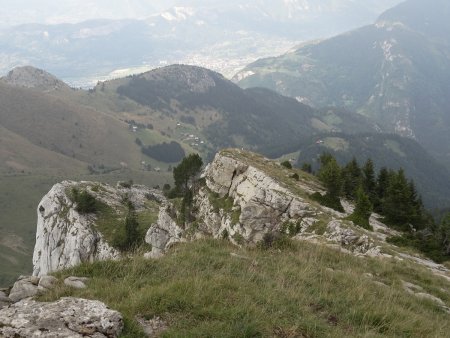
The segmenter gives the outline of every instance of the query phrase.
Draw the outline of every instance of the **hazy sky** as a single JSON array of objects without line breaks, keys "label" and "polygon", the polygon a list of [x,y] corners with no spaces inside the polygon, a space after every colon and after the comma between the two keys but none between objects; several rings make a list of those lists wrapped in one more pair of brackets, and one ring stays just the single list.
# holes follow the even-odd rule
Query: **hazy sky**
[{"label": "hazy sky", "polygon": [[109,18],[113,19],[124,18],[139,18],[148,16],[160,10],[165,1],[170,7],[170,1],[150,0],[0,0],[0,21],[2,25],[20,24],[33,22],[44,23],[64,23],[68,22],[72,23],[97,18]]},{"label": "hazy sky", "polygon": [[380,12],[401,0],[123,0],[0,0],[0,26],[16,25],[26,23],[45,23],[49,24],[62,23],[73,23],[98,18],[118,19],[125,18],[144,18],[162,11],[175,5],[182,6],[191,6],[206,5],[213,6],[224,5],[247,6],[252,5],[264,8],[269,8],[270,13],[288,8],[313,9],[317,11],[325,7],[330,8],[349,5],[351,3],[368,7],[375,12]]}]

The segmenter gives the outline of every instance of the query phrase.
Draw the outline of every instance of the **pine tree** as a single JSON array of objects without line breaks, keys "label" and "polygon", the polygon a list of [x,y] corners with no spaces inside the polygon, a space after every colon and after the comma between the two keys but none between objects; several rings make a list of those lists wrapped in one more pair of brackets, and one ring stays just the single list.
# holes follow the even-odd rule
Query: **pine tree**
[{"label": "pine tree", "polygon": [[355,210],[349,218],[356,224],[362,227],[367,229],[372,230],[369,221],[373,208],[372,204],[370,201],[369,197],[365,192],[361,185],[357,190],[356,195],[356,199]]},{"label": "pine tree", "polygon": [[[326,195],[323,197],[322,202],[327,206],[339,211],[344,211],[340,201],[340,197],[342,194],[342,185],[343,185],[341,169],[338,164],[334,157],[328,154],[324,154],[326,155],[321,157],[322,165],[318,174],[319,179],[324,185],[327,191]],[[322,161],[323,157],[324,161]]]},{"label": "pine tree", "polygon": [[374,202],[374,211],[380,213],[382,212],[382,207],[383,201],[385,197],[387,188],[389,183],[389,178],[392,173],[391,173],[384,167],[380,169],[377,179],[376,190],[376,198]]},{"label": "pine tree", "polygon": [[139,224],[137,218],[137,216],[134,210],[130,210],[126,218],[125,223],[125,240],[124,247],[127,251],[128,250],[132,249],[138,246],[140,241],[140,236],[138,228],[139,228]]},{"label": "pine tree", "polygon": [[356,196],[356,191],[359,185],[361,184],[362,174],[361,170],[355,158],[353,157],[352,161],[349,162],[345,167],[342,172],[343,180],[343,192],[346,197],[353,200]]},{"label": "pine tree", "polygon": [[192,154],[182,160],[178,166],[173,169],[173,173],[175,184],[175,190],[178,194],[178,195],[183,197],[182,204],[182,217],[183,225],[190,221],[191,209],[192,204],[193,200],[193,190],[195,190],[195,184],[197,181],[203,162],[201,158],[198,154]]},{"label": "pine tree", "polygon": [[332,159],[325,162],[326,164],[320,169],[319,174],[319,178],[322,182],[327,190],[327,195],[333,198],[340,198],[342,191],[342,177],[341,170],[338,164],[333,157]]},{"label": "pine tree", "polygon": [[388,223],[399,227],[403,230],[409,230],[410,226],[416,217],[415,215],[416,201],[414,201],[410,185],[405,176],[402,168],[396,173],[390,176],[388,186],[386,190],[385,197],[383,201],[382,211]]},{"label": "pine tree", "polygon": [[442,246],[442,251],[445,256],[450,256],[450,213],[449,213],[444,216],[440,225],[439,232],[440,242]]},{"label": "pine tree", "polygon": [[363,167],[362,171],[363,173],[363,187],[367,195],[368,195],[372,202],[374,201],[376,194],[376,183],[374,167],[373,161],[370,159],[368,159]]}]

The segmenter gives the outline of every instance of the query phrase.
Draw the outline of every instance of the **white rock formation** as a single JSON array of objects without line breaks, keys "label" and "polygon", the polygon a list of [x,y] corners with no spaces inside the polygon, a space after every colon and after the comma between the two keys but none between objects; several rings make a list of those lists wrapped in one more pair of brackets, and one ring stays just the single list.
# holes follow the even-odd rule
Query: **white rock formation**
[{"label": "white rock formation", "polygon": [[170,246],[175,243],[185,241],[183,237],[184,231],[173,219],[175,216],[175,212],[172,205],[166,201],[160,208],[158,219],[157,223],[151,226],[146,235],[145,241],[152,246],[152,251],[144,256],[148,258],[160,258]]},{"label": "white rock formation", "polygon": [[[326,214],[331,219],[335,217],[344,218],[346,215],[327,208],[314,205],[300,196],[282,183],[276,180],[255,165],[248,161],[237,159],[233,156],[223,152],[216,155],[215,159],[205,170],[203,174],[206,183],[206,187],[201,187],[195,196],[195,204],[197,224],[197,229],[183,229],[174,221],[176,213],[170,203],[160,213],[158,224],[153,225],[147,233],[146,242],[152,245],[152,252],[148,257],[158,257],[166,251],[168,247],[174,243],[198,237],[205,233],[217,239],[226,236],[235,244],[246,244],[253,245],[262,240],[265,234],[281,230],[288,225],[294,226],[299,235],[294,238],[300,239],[309,238],[308,229],[319,221],[320,215]],[[344,225],[342,221],[336,219],[329,222],[325,232],[321,238],[326,241],[339,245],[356,254],[375,256],[380,255],[380,249],[376,247],[367,235],[355,231]],[[296,186],[307,194],[320,191],[320,187],[315,187],[299,181]],[[224,202],[227,198],[228,210],[219,209],[214,204],[218,201]],[[267,161],[267,166],[273,165],[273,162]],[[349,209],[353,207],[348,205]]]},{"label": "white rock formation", "polygon": [[122,316],[119,312],[108,309],[105,304],[98,301],[87,300],[74,298],[63,298],[55,302],[49,303],[36,302],[30,299],[26,299],[0,310],[0,337],[10,338],[17,337],[41,337],[64,338],[68,337],[77,338],[85,337],[100,338],[111,338],[118,337],[123,329],[123,320]]},{"label": "white rock formation", "polygon": [[[266,233],[278,230],[285,221],[292,220],[301,222],[305,218],[315,217],[319,211],[299,196],[294,194],[261,170],[236,159],[218,153],[212,163],[205,171],[206,184],[209,190],[217,194],[219,198],[232,198],[234,202],[234,211],[240,211],[239,222],[235,224],[225,217],[221,217],[221,225],[218,233],[213,233],[217,238],[225,229],[232,237],[233,233],[239,233],[247,243],[258,243]],[[200,212],[200,218],[211,218],[210,212],[203,208],[204,215]],[[208,197],[205,191],[200,205],[205,204],[204,199]]]},{"label": "white rock formation", "polygon": [[95,216],[81,214],[76,211],[74,204],[66,194],[76,183],[66,181],[55,185],[39,204],[37,225],[36,240],[33,257],[33,275],[38,276],[45,275],[51,272],[78,265],[83,262],[91,262],[97,260],[115,259],[119,257],[119,253],[105,242],[100,234],[91,226],[95,219]]}]

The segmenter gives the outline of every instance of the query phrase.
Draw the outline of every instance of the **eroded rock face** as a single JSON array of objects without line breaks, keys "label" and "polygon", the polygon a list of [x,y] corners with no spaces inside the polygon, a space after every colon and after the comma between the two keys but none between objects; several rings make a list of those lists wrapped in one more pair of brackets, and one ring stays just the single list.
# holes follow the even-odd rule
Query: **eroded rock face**
[{"label": "eroded rock face", "polygon": [[[169,203],[166,209],[162,210],[157,224],[153,225],[147,234],[146,242],[152,245],[153,250],[149,257],[158,257],[166,251],[168,247],[174,243],[202,236],[203,233],[216,238],[228,237],[233,243],[240,244],[254,245],[263,239],[265,234],[279,231],[283,231],[298,239],[309,239],[311,235],[308,230],[317,223],[322,215],[331,220],[326,227],[325,233],[319,236],[323,240],[340,246],[353,253],[363,255],[376,256],[380,254],[380,250],[367,235],[361,234],[344,225],[341,220],[347,215],[324,207],[314,206],[311,202],[304,199],[298,194],[263,171],[245,161],[219,153],[214,160],[205,170],[203,174],[206,184],[197,191],[194,198],[196,223],[196,228],[182,229],[175,221],[176,213]],[[308,186],[303,182],[295,182],[296,187],[307,194],[321,191],[320,187]],[[352,206],[346,202],[347,207],[351,212]],[[273,163],[267,160],[267,166],[273,166]],[[226,210],[216,205],[226,205]],[[291,233],[290,227],[296,232]],[[283,170],[275,167],[274,170]]]},{"label": "eroded rock face", "polygon": [[[213,230],[219,228],[218,231],[212,231],[217,238],[225,229],[231,236],[238,234],[248,243],[253,244],[261,240],[266,233],[278,230],[283,223],[289,220],[301,222],[305,218],[317,215],[318,210],[298,196],[294,194],[262,171],[253,166],[248,165],[236,159],[218,154],[210,166],[206,169],[205,174],[207,188],[221,198],[230,197],[233,201],[233,209],[229,213],[239,213],[239,224],[233,224],[229,217],[220,216],[220,228],[216,221]],[[199,217],[207,220],[215,218],[211,214],[211,208],[207,206],[206,200],[208,192],[203,191],[198,200],[200,207],[200,213]]]},{"label": "eroded rock face", "polygon": [[75,338],[80,337],[88,337],[97,338],[106,337],[111,338],[119,336],[123,329],[123,320],[122,316],[119,312],[108,309],[105,304],[98,301],[87,300],[74,298],[64,298],[52,303],[43,303],[28,299],[23,300],[8,307],[0,310],[0,336],[5,338],[20,337],[48,337],[61,338],[71,337]]},{"label": "eroded rock face", "polygon": [[[146,203],[152,200],[159,203],[165,200],[161,193],[143,186],[134,185],[130,187],[119,187],[115,188],[105,184],[89,182],[75,182],[65,181],[53,186],[49,193],[47,193],[39,204],[37,212],[38,217],[35,247],[33,257],[33,275],[38,276],[45,275],[51,272],[75,266],[81,263],[120,258],[120,253],[107,242],[101,233],[96,230],[95,223],[98,217],[94,214],[82,214],[77,212],[75,203],[68,196],[74,186],[80,190],[86,190],[98,200],[115,210],[124,207],[124,199],[132,203],[137,212],[145,208]],[[117,227],[124,222],[118,216]]]},{"label": "eroded rock face", "polygon": [[183,237],[185,231],[174,222],[175,212],[173,206],[169,202],[165,202],[160,208],[157,224],[152,224],[146,235],[145,241],[152,246],[152,251],[144,256],[148,258],[158,258],[162,256],[169,247],[175,243],[186,241]]},{"label": "eroded rock face", "polygon": [[40,202],[38,208],[38,217],[35,247],[33,257],[33,275],[38,276],[45,275],[51,272],[78,265],[83,262],[91,262],[97,260],[116,259],[120,254],[105,242],[102,237],[91,225],[95,219],[95,215],[86,215],[76,212],[74,204],[66,194],[77,183],[65,181],[54,186],[46,196]]}]

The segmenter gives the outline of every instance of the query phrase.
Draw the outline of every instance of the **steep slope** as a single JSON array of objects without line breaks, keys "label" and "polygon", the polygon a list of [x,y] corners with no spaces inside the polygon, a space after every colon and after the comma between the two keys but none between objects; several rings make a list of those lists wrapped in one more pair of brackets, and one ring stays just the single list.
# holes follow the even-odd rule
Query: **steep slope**
[{"label": "steep slope", "polygon": [[260,60],[250,65],[235,78],[244,87],[262,86],[270,88],[315,106],[333,105],[342,106],[372,118],[386,131],[417,139],[425,148],[448,164],[450,163],[449,135],[450,125],[449,103],[447,94],[450,88],[449,74],[450,70],[449,47],[447,38],[449,7],[446,1],[435,1],[432,5],[422,0],[411,0],[383,14],[375,24],[320,42],[307,44],[293,52],[280,57]]},{"label": "steep slope", "polygon": [[120,167],[120,162],[125,162],[134,167],[139,166],[139,149],[134,143],[133,136],[128,132],[127,125],[104,114],[80,106],[56,97],[44,94],[40,92],[0,84],[0,120],[1,126],[27,139],[34,144],[57,153],[89,163]]},{"label": "steep slope", "polygon": [[[181,122],[187,122],[198,127],[199,131],[205,136],[214,151],[222,147],[232,146],[249,148],[263,153],[269,156],[275,157],[288,152],[303,139],[312,136],[316,131],[322,128],[313,122],[321,117],[313,109],[296,101],[267,90],[255,88],[242,90],[219,74],[200,67],[175,65],[159,69],[126,79],[108,82],[96,88],[96,92],[117,90],[117,93],[151,109]],[[375,130],[375,126],[368,121],[360,120],[359,127],[364,130]],[[340,115],[339,110],[334,113]]]},{"label": "steep slope", "polygon": [[[262,88],[243,90],[216,73],[203,68],[187,66],[170,66],[136,76],[101,83],[91,90],[54,90],[48,93],[46,88],[24,88],[0,83],[0,122],[1,134],[0,161],[1,183],[5,193],[0,198],[0,223],[6,238],[16,238],[20,248],[11,249],[6,242],[1,245],[2,257],[6,257],[0,264],[4,271],[16,273],[18,265],[24,271],[27,265],[25,257],[31,254],[32,235],[30,225],[34,223],[36,200],[55,183],[64,180],[97,180],[110,183],[120,180],[133,180],[137,183],[153,186],[172,182],[171,169],[176,163],[168,163],[164,156],[179,151],[186,153],[197,152],[210,161],[221,147],[233,146],[260,151],[266,155],[274,157],[298,151],[304,145],[315,141],[325,132],[337,133],[376,132],[380,128],[364,116],[355,117],[346,110],[332,108],[320,110],[313,109],[292,99]],[[422,186],[439,193],[447,181],[430,160],[426,176],[422,173],[411,176]],[[436,189],[425,181],[421,184],[420,177],[434,177],[441,182]],[[34,71],[33,83],[43,83],[39,76],[48,77],[45,73]],[[21,264],[15,264],[12,258],[20,258]],[[158,158],[153,158],[143,154],[142,150]],[[408,164],[400,159],[394,163]],[[436,201],[443,197],[435,196]],[[147,152],[149,148],[157,151]]]},{"label": "steep slope", "polygon": [[[370,217],[374,232],[362,229],[345,218],[354,206],[345,202],[347,213],[337,213],[310,200],[310,193],[323,191],[319,183],[311,176],[296,170],[288,169],[257,154],[229,148],[219,153],[203,173],[204,180],[195,194],[192,222],[184,223],[180,217],[179,200],[160,200],[158,219],[154,218],[145,239],[153,247],[150,256],[158,259],[143,259],[141,250],[120,260],[91,262],[87,258],[79,267],[69,263],[54,267],[59,271],[55,276],[62,278],[76,275],[87,277],[86,288],[77,290],[64,285],[42,296],[41,300],[51,301],[67,295],[102,300],[125,316],[124,336],[141,337],[145,328],[153,327],[173,336],[239,336],[244,330],[255,336],[285,335],[300,336],[313,336],[317,335],[357,337],[372,334],[382,337],[398,336],[407,331],[410,337],[429,335],[444,336],[448,329],[450,272],[445,266],[433,263],[412,252],[406,252],[386,242],[386,238],[397,233],[380,223],[377,214]],[[54,188],[42,203],[48,202],[58,195],[57,190],[63,186],[86,188],[112,208],[121,207],[119,195],[128,192],[93,183],[65,183]],[[74,215],[75,204],[64,204],[69,210],[60,209],[50,218],[41,219],[49,225],[56,221],[48,231],[62,236],[59,241],[82,239],[84,234],[60,232],[68,225],[64,215]],[[102,232],[112,234],[124,221],[118,213]],[[52,250],[38,240],[36,244],[36,264]],[[103,215],[89,213],[91,231],[100,229],[97,225]],[[144,204],[155,199],[138,193]],[[298,181],[290,177],[295,171],[300,177]],[[38,239],[45,233],[40,226]],[[143,187],[126,188],[144,191]],[[52,203],[62,205],[55,198]],[[71,248],[76,253],[80,246]]]},{"label": "steep slope", "polygon": [[[92,179],[109,182],[132,179],[136,182],[149,184],[149,186],[162,185],[171,181],[171,175],[165,171],[161,173],[141,170],[143,161],[151,162],[154,167],[160,166],[159,162],[153,161],[141,153],[140,149],[135,143],[136,136],[129,129],[129,125],[113,117],[84,106],[68,97],[78,97],[83,94],[66,90],[55,90],[45,94],[49,87],[24,88],[19,82],[14,83],[20,87],[14,87],[0,82],[0,184],[2,192],[0,199],[0,229],[2,233],[0,244],[0,284],[8,283],[19,274],[23,274],[30,269],[29,258],[32,254],[32,246],[34,241],[33,226],[36,216],[35,211],[37,199],[55,183],[65,179]],[[31,83],[42,84],[42,77],[47,78],[45,73],[35,71],[26,74],[32,74]]]}]

